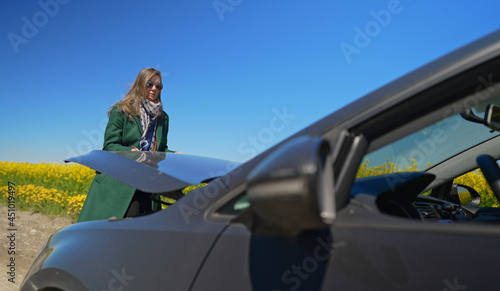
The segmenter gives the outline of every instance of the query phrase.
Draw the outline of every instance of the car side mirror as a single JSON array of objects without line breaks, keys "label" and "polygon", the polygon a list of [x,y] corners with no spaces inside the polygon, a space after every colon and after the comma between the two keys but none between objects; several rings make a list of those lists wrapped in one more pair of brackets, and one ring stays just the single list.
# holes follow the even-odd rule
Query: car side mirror
[{"label": "car side mirror", "polygon": [[247,176],[247,193],[254,216],[251,232],[262,235],[285,236],[294,236],[305,230],[314,229],[319,229],[327,227],[326,221],[334,217],[335,201],[333,194],[333,163],[331,159],[331,149],[328,142],[319,137],[302,136],[286,143],[258,164],[252,172]]},{"label": "car side mirror", "polygon": [[481,198],[478,192],[473,188],[465,185],[459,184],[453,184],[452,187],[451,192],[451,196],[453,200],[452,202],[453,202],[462,206],[478,207],[481,202]]},{"label": "car side mirror", "polygon": [[484,124],[491,129],[496,131],[500,131],[500,107],[497,106],[493,104],[489,104],[486,109],[484,119]]}]

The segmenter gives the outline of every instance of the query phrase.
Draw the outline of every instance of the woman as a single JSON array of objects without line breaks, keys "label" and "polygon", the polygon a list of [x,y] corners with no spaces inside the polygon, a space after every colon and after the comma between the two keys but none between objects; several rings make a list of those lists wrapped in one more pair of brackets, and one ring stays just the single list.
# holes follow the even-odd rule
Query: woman
[{"label": "woman", "polygon": [[[163,87],[160,72],[153,68],[146,68],[139,73],[132,86],[123,100],[113,105],[108,113],[109,119],[105,132],[103,150],[112,151],[169,151],[167,145],[167,137],[169,122],[169,116],[162,110],[161,91]],[[121,218],[149,212],[161,209],[160,205],[151,201],[150,196],[103,174],[96,174],[77,222],[93,220],[107,219],[111,217]]]}]

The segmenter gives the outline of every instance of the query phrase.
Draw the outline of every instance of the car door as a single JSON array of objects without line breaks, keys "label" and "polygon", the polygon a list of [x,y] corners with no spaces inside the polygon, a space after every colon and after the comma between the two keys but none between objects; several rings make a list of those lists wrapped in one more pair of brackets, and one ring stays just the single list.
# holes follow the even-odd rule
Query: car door
[{"label": "car door", "polygon": [[[426,219],[400,219],[391,215],[381,215],[371,208],[379,205],[373,202],[374,197],[367,195],[361,190],[354,194],[351,188],[351,198],[348,205],[341,210],[331,230],[332,235],[331,256],[323,284],[324,290],[336,287],[349,290],[369,289],[374,290],[400,289],[405,290],[455,290],[476,289],[487,290],[496,289],[497,275],[500,270],[499,265],[495,263],[500,257],[497,248],[500,241],[499,219],[491,223],[479,223],[478,219],[465,223],[455,220],[442,219],[439,224]],[[498,78],[498,59],[494,58],[440,81],[371,119],[353,126],[349,131],[365,137],[369,145],[366,155],[358,161],[358,166],[374,156],[369,154],[378,151],[392,154],[384,157],[392,159],[388,165],[404,156],[408,166],[434,161],[436,157],[443,157],[443,162],[428,167],[437,177],[426,190],[430,190],[459,174],[448,174],[456,168],[458,173],[466,172],[465,164],[475,161],[478,155],[485,153],[498,154],[494,144],[489,146],[486,141],[467,149],[466,143],[474,144],[474,136],[480,134],[465,128],[474,122],[467,119],[463,114],[473,107],[478,110],[488,103],[498,101],[499,93],[494,87]],[[476,131],[481,130],[495,138],[498,134],[490,131],[481,124],[476,124]],[[407,148],[403,155],[395,154],[393,148],[396,143]],[[451,152],[459,144],[465,144],[462,151]],[[402,181],[411,174],[402,172],[399,177]],[[389,179],[388,184],[395,183]]]},{"label": "car door", "polygon": [[[327,266],[329,246],[331,242],[328,229],[317,231],[312,231],[299,237],[281,237],[253,234],[248,227],[252,220],[252,215],[244,205],[246,198],[244,187],[240,187],[234,194],[235,198],[227,203],[222,205],[216,210],[210,214],[210,218],[215,220],[234,216],[233,222],[227,226],[217,240],[199,272],[191,290],[289,290],[290,284],[300,284],[304,290],[320,290]],[[320,261],[313,261],[310,257],[314,254]],[[239,204],[243,204],[243,208],[234,207]],[[300,282],[302,278],[308,278],[304,282]]]},{"label": "car door", "polygon": [[[207,215],[208,219],[215,219],[219,216],[232,215],[231,222],[220,235],[198,274],[191,290],[331,290],[335,288],[342,290],[483,290],[496,289],[500,271],[498,246],[500,242],[500,227],[498,223],[460,223],[446,219],[432,222],[424,219],[404,218],[381,210],[377,197],[367,189],[355,190],[356,174],[366,155],[434,125],[443,123],[451,116],[458,116],[474,106],[479,106],[500,96],[496,86],[500,73],[498,35],[492,40],[482,41],[444,58],[373,93],[301,133],[322,136],[332,144],[334,202],[336,211],[333,220],[327,220],[328,227],[318,230],[310,229],[293,236],[256,233],[254,225],[262,218],[255,214],[252,203],[236,211],[230,208],[245,199],[246,184],[242,184],[229,195],[230,199]],[[414,139],[413,144],[420,152],[408,153],[427,157],[448,152],[441,142],[443,135],[435,135],[433,147]],[[403,190],[423,192],[429,183],[422,186],[407,177],[413,174],[399,173],[386,183],[390,186],[400,178],[404,186],[392,192]],[[457,130],[447,135],[448,141],[460,138],[460,125]],[[339,115],[351,117],[325,125]],[[330,130],[314,131],[329,126]],[[432,174],[415,175],[424,178]]]}]

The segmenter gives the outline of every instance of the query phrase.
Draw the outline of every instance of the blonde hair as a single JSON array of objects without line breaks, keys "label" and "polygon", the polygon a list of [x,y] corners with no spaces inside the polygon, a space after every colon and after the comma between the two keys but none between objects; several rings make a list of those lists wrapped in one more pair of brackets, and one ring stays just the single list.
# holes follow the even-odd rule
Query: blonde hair
[{"label": "blonde hair", "polygon": [[[116,107],[127,115],[129,119],[133,120],[133,115],[140,116],[140,106],[146,99],[144,95],[147,82],[154,76],[157,75],[160,77],[160,83],[161,81],[161,72],[153,68],[146,68],[140,71],[124,99],[118,102],[112,106],[108,112],[108,117],[113,107],[117,106]],[[161,92],[160,90],[157,101],[161,102]]]}]

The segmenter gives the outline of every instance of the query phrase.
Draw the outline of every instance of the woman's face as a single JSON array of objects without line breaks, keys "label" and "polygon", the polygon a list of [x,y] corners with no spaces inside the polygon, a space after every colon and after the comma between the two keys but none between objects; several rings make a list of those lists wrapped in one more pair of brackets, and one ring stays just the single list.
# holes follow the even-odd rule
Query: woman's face
[{"label": "woman's face", "polygon": [[149,79],[145,89],[145,98],[157,104],[157,100],[160,92],[163,86],[161,84],[161,79],[157,74]]}]

